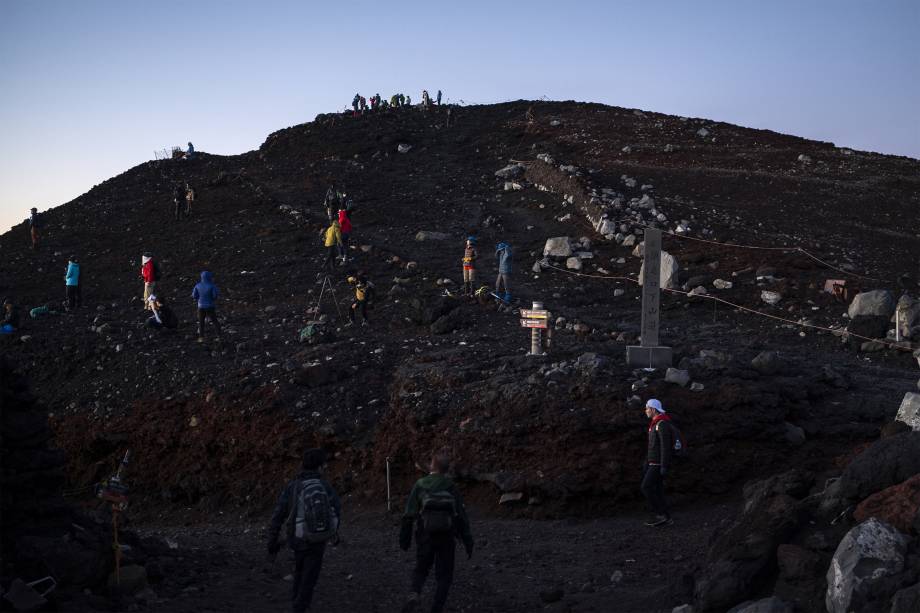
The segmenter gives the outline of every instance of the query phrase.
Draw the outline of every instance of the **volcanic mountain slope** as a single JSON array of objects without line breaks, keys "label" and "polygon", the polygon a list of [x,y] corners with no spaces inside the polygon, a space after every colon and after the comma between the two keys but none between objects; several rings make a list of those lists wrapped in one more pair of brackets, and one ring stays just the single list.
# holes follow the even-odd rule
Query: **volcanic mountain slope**
[{"label": "volcanic mountain slope", "polygon": [[[231,501],[258,509],[293,465],[305,441],[324,444],[337,453],[332,468],[341,489],[354,496],[382,496],[379,477],[390,457],[398,491],[411,481],[425,452],[440,443],[454,447],[460,473],[494,502],[493,492],[525,492],[533,515],[551,511],[560,500],[573,509],[633,500],[644,418],[629,398],[658,396],[679,415],[694,452],[674,485],[687,499],[729,492],[744,479],[794,464],[827,471],[834,456],[875,435],[915,376],[909,352],[854,353],[835,335],[797,326],[795,322],[840,328],[847,305],[820,291],[827,278],[847,278],[850,291],[898,287],[898,277],[918,272],[919,161],[854,151],[772,132],[593,104],[518,102],[491,106],[406,109],[357,117],[330,115],[271,134],[259,150],[236,156],[146,162],[45,214],[44,246],[30,252],[24,224],[0,238],[0,292],[21,304],[26,322],[17,337],[0,339],[45,405],[53,408],[58,444],[69,452],[72,481],[89,484],[108,470],[110,460],[127,445],[135,449],[137,486],[155,497],[218,507]],[[580,246],[582,274],[635,278],[642,260],[630,254],[646,223],[710,243],[666,234],[664,248],[680,260],[680,278],[733,302],[789,321],[779,322],[679,294],[663,295],[662,338],[703,389],[694,392],[623,364],[624,346],[637,338],[639,288],[624,279],[592,279],[547,266],[537,266],[547,237],[570,236]],[[378,288],[369,328],[345,328],[330,300],[321,309],[332,318],[314,343],[298,342],[320,290],[324,192],[332,180],[355,200],[350,262],[331,277],[343,311],[350,302],[346,274],[364,269]],[[514,291],[524,305],[539,299],[558,317],[551,358],[526,358],[529,339],[512,314],[443,294],[445,277],[457,288],[464,237],[479,236],[481,282],[490,284],[495,270],[492,246],[502,239],[515,247]],[[182,322],[177,334],[158,334],[144,329],[138,262],[143,251],[153,251],[164,271],[157,293],[171,300]],[[224,339],[195,344],[191,288],[204,269],[212,271],[222,292],[218,310],[225,323]],[[66,258],[80,256],[86,307],[29,320],[26,309],[61,299]],[[187,181],[198,189],[192,218],[172,221],[172,185]],[[765,349],[780,352],[773,369],[752,369],[750,359]],[[800,252],[741,248],[718,243],[803,248],[836,270]],[[760,302],[764,288],[783,296],[778,306]],[[415,240],[420,231],[444,232],[448,240]],[[732,289],[712,290],[715,278],[734,281]],[[501,179],[494,173],[515,161],[524,162]],[[723,471],[701,470],[721,460]]]}]

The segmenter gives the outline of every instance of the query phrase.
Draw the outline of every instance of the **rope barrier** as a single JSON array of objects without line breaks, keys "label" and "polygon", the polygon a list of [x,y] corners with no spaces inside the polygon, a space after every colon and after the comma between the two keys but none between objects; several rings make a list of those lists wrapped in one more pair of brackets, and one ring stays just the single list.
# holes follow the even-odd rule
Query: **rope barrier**
[{"label": "rope barrier", "polygon": [[[746,312],[801,327],[810,328],[830,332],[835,335],[842,330],[795,321],[753,309],[707,294],[694,294],[680,290],[665,288],[660,288],[664,291],[696,298],[713,300]],[[624,280],[639,285],[638,280],[627,277],[587,274],[566,270],[550,264],[546,267],[576,276],[609,280],[609,279]],[[875,339],[843,330],[846,335],[868,341],[882,343],[888,347],[904,350],[904,346],[887,340]]]}]

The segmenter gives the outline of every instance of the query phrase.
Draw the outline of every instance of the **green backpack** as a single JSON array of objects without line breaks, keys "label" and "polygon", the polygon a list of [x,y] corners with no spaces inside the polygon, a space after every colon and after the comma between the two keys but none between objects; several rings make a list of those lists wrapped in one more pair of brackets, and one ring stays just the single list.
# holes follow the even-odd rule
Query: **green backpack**
[{"label": "green backpack", "polygon": [[428,534],[442,534],[454,532],[455,527],[455,519],[457,515],[456,498],[448,491],[442,490],[434,492],[427,492],[422,495],[420,517],[421,528]]}]

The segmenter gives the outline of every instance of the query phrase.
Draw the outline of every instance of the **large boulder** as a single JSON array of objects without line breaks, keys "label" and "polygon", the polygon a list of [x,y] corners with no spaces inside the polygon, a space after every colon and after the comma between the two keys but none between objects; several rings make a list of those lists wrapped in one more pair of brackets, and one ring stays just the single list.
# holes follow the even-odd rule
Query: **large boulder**
[{"label": "large boulder", "polygon": [[826,575],[827,587],[825,602],[828,613],[847,613],[854,611],[881,610],[881,604],[887,603],[898,586],[892,583],[892,578],[903,571],[908,538],[887,523],[871,518],[850,530],[839,543]]},{"label": "large boulder", "polygon": [[899,299],[896,307],[897,315],[891,319],[896,323],[902,338],[916,340],[920,339],[920,300],[911,297],[905,294]]},{"label": "large boulder", "polygon": [[571,256],[573,252],[570,240],[568,236],[561,237],[547,238],[544,248],[543,253],[544,256],[555,257],[563,257],[567,258]]},{"label": "large boulder", "polygon": [[848,507],[881,490],[904,481],[920,472],[920,431],[910,431],[878,440],[857,456],[845,469],[840,478],[826,489],[819,507],[821,512],[826,515],[836,515]]},{"label": "large boulder", "polygon": [[[667,252],[662,250],[660,264],[660,288],[676,288],[678,285],[678,280],[679,264],[676,258]],[[644,281],[644,260],[639,275],[639,284],[642,285]]]},{"label": "large boulder", "polygon": [[520,164],[511,164],[495,172],[495,176],[504,179],[512,179],[517,178],[523,175],[525,170],[524,166]]},{"label": "large boulder", "polygon": [[882,520],[904,533],[920,533],[920,473],[903,482],[887,488],[868,497],[859,504],[854,513],[854,520],[861,522],[873,517]]},{"label": "large boulder", "polygon": [[709,552],[703,572],[696,579],[695,598],[700,611],[723,611],[748,599],[766,582],[774,566],[777,547],[788,540],[804,519],[804,507],[800,499],[806,496],[813,482],[813,476],[801,471],[793,470],[764,480],[746,485],[744,489],[744,506],[740,515],[730,527],[720,532]]},{"label": "large boulder", "polygon": [[895,302],[891,293],[887,290],[874,290],[860,293],[855,296],[848,309],[848,316],[852,319],[858,316],[865,316],[869,315],[878,316],[882,316],[887,319],[891,317],[895,310]]},{"label": "large boulder", "polygon": [[909,426],[912,430],[916,431],[920,430],[920,393],[907,392],[904,397],[897,413],[896,420]]},{"label": "large boulder", "polygon": [[[875,315],[857,315],[850,320],[847,325],[847,332],[860,337],[875,339],[885,338],[889,328],[889,319],[887,316]],[[853,343],[858,345],[862,343],[862,339],[855,338]]]}]

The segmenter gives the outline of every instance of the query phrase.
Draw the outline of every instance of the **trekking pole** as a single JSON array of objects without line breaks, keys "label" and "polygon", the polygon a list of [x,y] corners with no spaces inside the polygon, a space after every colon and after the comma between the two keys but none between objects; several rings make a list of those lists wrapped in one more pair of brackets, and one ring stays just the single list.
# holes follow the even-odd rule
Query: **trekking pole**
[{"label": "trekking pole", "polygon": [[391,490],[390,467],[390,457],[386,457],[386,470],[387,492],[387,507],[388,513],[391,509]]}]

